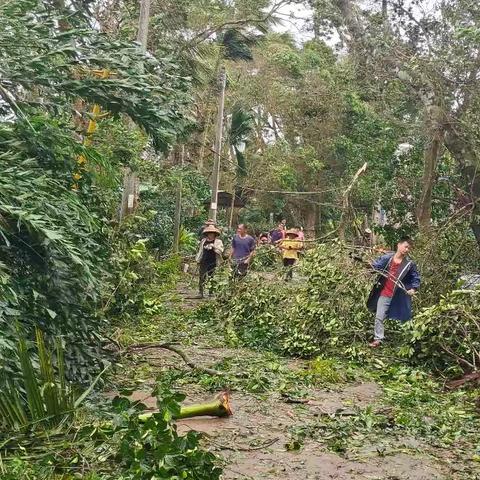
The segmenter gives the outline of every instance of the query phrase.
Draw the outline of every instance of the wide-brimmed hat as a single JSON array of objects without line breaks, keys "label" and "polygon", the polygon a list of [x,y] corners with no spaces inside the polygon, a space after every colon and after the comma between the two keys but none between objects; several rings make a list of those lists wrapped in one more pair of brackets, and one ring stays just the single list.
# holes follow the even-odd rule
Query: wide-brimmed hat
[{"label": "wide-brimmed hat", "polygon": [[212,233],[216,233],[214,234],[220,235],[221,232],[213,225],[208,225],[208,226],[204,228],[202,233],[205,234]]},{"label": "wide-brimmed hat", "polygon": [[299,236],[298,232],[296,230],[290,229],[285,232],[285,236],[289,235],[293,235],[297,237]]}]

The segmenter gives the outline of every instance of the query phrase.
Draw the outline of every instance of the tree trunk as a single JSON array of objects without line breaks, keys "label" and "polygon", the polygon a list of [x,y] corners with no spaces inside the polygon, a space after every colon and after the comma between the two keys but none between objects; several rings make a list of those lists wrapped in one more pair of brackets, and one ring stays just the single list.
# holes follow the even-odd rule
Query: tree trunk
[{"label": "tree trunk", "polygon": [[305,220],[304,230],[307,238],[315,238],[316,234],[318,220],[317,222],[317,216],[319,212],[318,208],[312,208],[319,206],[307,203],[304,210],[302,215]]},{"label": "tree trunk", "polygon": [[382,0],[382,17],[384,22],[386,22],[388,19],[388,0]]},{"label": "tree trunk", "polygon": [[480,177],[478,174],[478,167],[480,161],[474,149],[468,143],[453,127],[457,122],[451,121],[445,136],[445,145],[446,147],[458,163],[464,182],[464,188],[472,202],[472,215],[471,228],[473,232],[480,249]]},{"label": "tree trunk", "polygon": [[344,23],[351,37],[348,41],[348,45],[350,49],[355,50],[361,40],[363,35],[362,26],[360,21],[355,11],[355,2],[352,0],[336,0],[336,4],[343,18]]},{"label": "tree trunk", "polygon": [[437,167],[443,144],[445,135],[445,126],[442,120],[443,113],[440,107],[432,106],[427,111],[429,121],[428,130],[429,141],[424,152],[424,168],[422,180],[422,191],[417,206],[416,213],[418,226],[421,231],[427,230],[431,226],[432,203],[432,192],[435,184]]},{"label": "tree trunk", "polygon": [[[122,197],[122,202],[120,208],[119,222],[120,222],[124,219],[126,215],[133,213],[137,207],[139,198],[139,180],[135,172],[133,172],[128,166],[125,170],[124,181],[124,187]],[[146,53],[147,47],[149,19],[150,6],[151,0],[140,0],[140,12],[137,36],[137,40],[141,45],[142,51]]]},{"label": "tree trunk", "polygon": [[119,221],[121,221],[128,215],[134,212],[138,204],[139,188],[139,181],[135,173],[131,171],[128,166],[125,170],[122,198],[119,215]]},{"label": "tree trunk", "polygon": [[313,13],[312,14],[312,25],[314,37],[315,40],[321,39],[321,18],[318,11],[318,4],[317,6],[318,1],[316,0],[309,0],[308,3]]},{"label": "tree trunk", "polygon": [[[177,254],[179,252],[180,232],[181,228],[182,196],[182,192],[183,184],[182,177],[183,173],[181,171],[177,186],[175,206],[174,219],[173,252]],[[177,164],[178,162],[181,168],[184,164],[185,151],[185,147],[183,144],[180,148],[180,152],[177,151],[176,158],[177,156]]]},{"label": "tree trunk", "polygon": [[[233,415],[231,407],[230,396],[228,392],[221,392],[214,400],[205,403],[182,406],[179,414],[175,418],[176,420],[200,416],[206,416],[227,417]],[[141,422],[146,422],[153,416],[153,412],[142,414],[138,417]]]},{"label": "tree trunk", "polygon": [[65,32],[69,30],[71,27],[69,23],[65,18],[66,11],[65,1],[63,0],[54,0],[53,3],[54,7],[58,10],[61,15],[58,24],[59,29],[61,32]]}]

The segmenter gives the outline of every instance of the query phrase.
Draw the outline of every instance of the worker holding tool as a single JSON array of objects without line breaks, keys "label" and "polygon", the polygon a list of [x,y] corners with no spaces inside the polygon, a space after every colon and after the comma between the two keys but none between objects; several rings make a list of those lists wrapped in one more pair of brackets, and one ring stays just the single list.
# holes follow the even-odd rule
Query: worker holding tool
[{"label": "worker holding tool", "polygon": [[367,301],[367,306],[375,315],[374,340],[369,344],[373,348],[379,347],[384,339],[384,320],[388,318],[406,322],[412,318],[412,298],[420,286],[420,277],[416,265],[408,256],[413,241],[408,237],[403,237],[398,241],[396,252],[383,255],[372,262],[372,267],[379,275]]}]

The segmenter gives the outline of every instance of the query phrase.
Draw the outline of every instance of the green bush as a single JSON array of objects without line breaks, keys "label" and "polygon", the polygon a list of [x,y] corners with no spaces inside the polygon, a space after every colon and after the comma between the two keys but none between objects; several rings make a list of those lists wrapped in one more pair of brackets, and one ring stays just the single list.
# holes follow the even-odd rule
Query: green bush
[{"label": "green bush", "polygon": [[[324,244],[317,247],[307,255],[303,267],[308,277],[306,288],[301,289],[295,300],[294,308],[290,316],[297,326],[298,330],[314,339],[315,344],[322,353],[328,350],[333,353],[341,353],[350,354],[352,345],[360,341],[364,343],[371,328],[372,321],[371,316],[365,306],[367,297],[373,280],[367,273],[364,267],[352,261],[348,255],[348,251],[339,244]],[[284,345],[289,353],[296,353],[296,341]]]},{"label": "green bush", "polygon": [[221,284],[220,279],[216,279],[221,290],[218,297],[218,302],[220,307],[217,311],[220,321],[226,325],[226,332],[230,341],[238,340],[242,343],[254,347],[260,347],[278,351],[282,351],[283,325],[283,319],[288,301],[287,292],[273,283],[269,283],[256,277],[252,277],[230,284],[228,282]]},{"label": "green bush", "polygon": [[65,354],[67,371],[70,377],[80,381],[91,378],[103,358],[99,337],[103,324],[96,314],[96,308],[102,289],[101,280],[105,273],[104,262],[108,251],[106,237],[101,231],[101,222],[89,210],[76,193],[70,190],[41,166],[38,160],[24,159],[22,151],[26,144],[14,140],[19,130],[0,125],[0,161],[2,168],[0,179],[0,255],[2,262],[0,277],[0,325],[1,329],[0,358],[3,373],[15,374],[19,372],[19,365],[14,354],[17,335],[14,327],[17,320],[22,324],[29,338],[33,337],[36,325],[40,327],[48,337],[63,337],[67,345]]},{"label": "green bush", "polygon": [[280,256],[278,252],[273,245],[268,244],[266,245],[261,245],[257,247],[254,260],[252,264],[252,269],[256,271],[261,271],[270,270],[276,266],[280,266]]},{"label": "green bush", "polygon": [[425,364],[448,375],[453,376],[480,368],[480,289],[474,290],[455,290],[441,298],[438,303],[430,307],[425,308],[407,325],[405,333],[405,344],[400,351],[402,355],[417,363]]},{"label": "green bush", "polygon": [[117,477],[110,477],[128,480],[171,479],[175,478],[189,480],[218,480],[222,471],[215,463],[216,457],[211,453],[205,451],[200,448],[200,434],[192,430],[183,435],[178,435],[173,419],[180,411],[180,402],[185,399],[185,395],[162,391],[162,398],[158,397],[157,404],[159,411],[155,413],[145,422],[138,421],[138,407],[127,399],[118,397],[112,402],[118,413],[114,422],[115,426],[112,437],[117,439],[115,457],[111,457],[121,467]]},{"label": "green bush", "polygon": [[[365,269],[352,261],[340,244],[321,245],[309,253],[303,263],[303,269],[307,277],[306,285],[286,284],[282,281],[273,280],[267,281],[261,276],[250,275],[242,281],[231,284],[223,284],[218,299],[218,315],[228,326],[227,331],[245,345],[266,348],[280,352],[307,357],[317,354],[355,354],[354,343],[365,342],[373,320],[364,305],[371,285],[371,280],[365,273]],[[278,279],[283,276],[278,272]]]},{"label": "green bush", "polygon": [[118,250],[111,260],[114,269],[117,273],[115,277],[115,285],[110,286],[112,293],[107,299],[103,309],[106,315],[116,321],[135,320],[152,304],[156,304],[165,292],[174,285],[180,273],[180,257],[176,255],[171,256],[161,261],[155,259],[148,247],[148,240],[140,239],[132,245],[128,243]]},{"label": "green bush", "polygon": [[[190,81],[179,73],[176,62],[168,55],[164,58],[146,57],[138,47],[129,42],[118,41],[91,28],[82,8],[76,5],[66,10],[54,8],[39,0],[0,1],[0,42],[2,46],[2,86],[5,99],[0,106],[0,299],[0,375],[12,378],[19,375],[19,363],[14,355],[16,332],[12,326],[19,322],[30,340],[37,326],[45,332],[46,342],[55,337],[62,337],[66,344],[65,365],[69,377],[79,382],[91,380],[108,359],[101,340],[107,323],[98,308],[108,286],[113,233],[112,222],[120,201],[121,165],[133,166],[134,158],[144,149],[148,133],[156,150],[167,151],[190,121],[185,115],[185,108],[190,99],[186,92]],[[111,115],[102,144],[97,135],[91,145],[80,142],[79,135],[85,133],[78,120],[88,120],[87,113],[79,119],[77,101],[83,101],[88,112],[88,105],[96,104]],[[99,68],[114,71],[115,75],[107,79],[99,79],[88,72]],[[121,121],[126,115],[142,130],[143,134]],[[66,30],[61,28],[63,21],[70,27]]]},{"label": "green bush", "polygon": [[51,480],[55,478],[66,478],[64,472],[68,472],[68,478],[80,478],[92,480],[151,480],[155,479],[218,480],[222,472],[214,455],[200,447],[201,434],[191,431],[183,435],[178,434],[176,425],[173,419],[180,412],[180,403],[186,396],[169,391],[163,384],[152,393],[157,396],[158,411],[149,417],[147,421],[140,421],[139,416],[146,409],[145,405],[133,402],[123,397],[117,397],[107,404],[95,406],[94,416],[86,419],[77,414],[77,423],[59,426],[54,430],[41,432],[37,429],[33,434],[22,432],[15,435],[10,430],[0,437],[4,448],[0,465],[0,478],[10,480]]}]

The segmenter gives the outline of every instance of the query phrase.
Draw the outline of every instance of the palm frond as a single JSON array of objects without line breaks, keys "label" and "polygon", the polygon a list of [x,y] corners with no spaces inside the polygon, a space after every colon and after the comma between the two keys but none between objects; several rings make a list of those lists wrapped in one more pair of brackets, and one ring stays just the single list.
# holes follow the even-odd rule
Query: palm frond
[{"label": "palm frond", "polygon": [[[36,329],[36,351],[29,350],[27,342],[20,331],[17,351],[21,366],[21,385],[15,386],[10,382],[5,382],[5,386],[0,395],[0,422],[3,426],[16,430],[22,429],[33,423],[37,424],[44,423],[50,426],[58,424],[71,414],[75,406],[73,399],[73,388],[65,381],[65,373],[62,342],[58,339],[56,343],[57,376],[53,364],[53,356],[46,346],[43,334],[40,329]],[[39,370],[35,369],[33,365],[33,356],[38,357]]]},{"label": "palm frond", "polygon": [[246,176],[247,172],[245,156],[240,147],[248,142],[249,137],[254,130],[255,124],[255,117],[253,111],[245,109],[240,103],[237,103],[233,106],[229,134],[229,142],[235,153],[237,164],[237,174],[240,178]]}]

